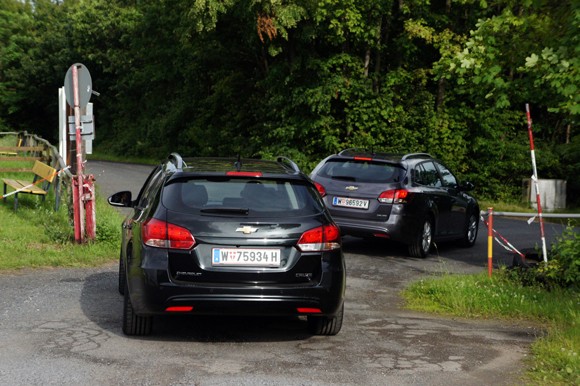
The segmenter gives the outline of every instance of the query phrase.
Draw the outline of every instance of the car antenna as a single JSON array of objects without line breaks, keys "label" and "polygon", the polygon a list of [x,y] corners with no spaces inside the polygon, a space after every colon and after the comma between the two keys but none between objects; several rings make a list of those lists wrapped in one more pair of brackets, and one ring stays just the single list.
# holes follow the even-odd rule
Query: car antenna
[{"label": "car antenna", "polygon": [[237,161],[234,163],[234,167],[235,165],[237,171],[239,172],[240,171],[242,166],[241,157],[239,153],[238,153],[237,157]]}]

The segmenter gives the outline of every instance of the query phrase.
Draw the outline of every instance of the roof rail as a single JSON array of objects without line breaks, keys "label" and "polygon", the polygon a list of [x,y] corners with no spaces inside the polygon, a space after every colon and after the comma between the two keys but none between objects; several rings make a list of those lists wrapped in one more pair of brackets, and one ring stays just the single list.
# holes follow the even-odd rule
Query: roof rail
[{"label": "roof rail", "polygon": [[349,156],[353,153],[363,153],[372,154],[373,152],[365,148],[347,148],[349,149],[345,149],[339,152],[338,155],[347,156]]},{"label": "roof rail", "polygon": [[408,153],[410,154],[406,154],[400,159],[404,160],[408,159],[425,158],[433,158],[430,154],[426,153]]},{"label": "roof rail", "polygon": [[182,170],[184,166],[185,166],[182,158],[178,153],[174,152],[169,155],[168,160],[169,161],[172,163],[177,170]]},{"label": "roof rail", "polygon": [[279,156],[275,158],[277,162],[283,163],[291,167],[292,170],[296,172],[301,172],[299,168],[296,163],[289,158],[284,156]]}]

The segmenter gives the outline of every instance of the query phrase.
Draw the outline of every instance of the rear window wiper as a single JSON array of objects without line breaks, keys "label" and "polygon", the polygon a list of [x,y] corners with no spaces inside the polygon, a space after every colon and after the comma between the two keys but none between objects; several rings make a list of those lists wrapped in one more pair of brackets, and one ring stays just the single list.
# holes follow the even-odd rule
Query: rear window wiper
[{"label": "rear window wiper", "polygon": [[201,213],[214,214],[237,215],[248,215],[249,211],[249,208],[242,208],[224,207],[221,207],[217,208],[213,208],[201,209],[200,211]]}]

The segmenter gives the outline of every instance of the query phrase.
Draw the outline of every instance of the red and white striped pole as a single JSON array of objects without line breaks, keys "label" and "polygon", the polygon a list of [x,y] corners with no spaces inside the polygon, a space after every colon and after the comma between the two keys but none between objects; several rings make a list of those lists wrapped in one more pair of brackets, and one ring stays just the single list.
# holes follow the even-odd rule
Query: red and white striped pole
[{"label": "red and white striped pole", "polygon": [[535,153],[534,143],[532,129],[532,123],[530,111],[529,104],[526,104],[526,112],[528,124],[528,131],[530,143],[531,155],[533,170],[533,174],[532,179],[534,184],[536,195],[537,208],[540,224],[540,228],[542,245],[542,249],[543,259],[546,264],[547,260],[547,251],[542,210],[539,187],[537,171]]},{"label": "red and white striped pole", "polygon": [[78,80],[78,69],[76,65],[72,65],[73,92],[75,125],[76,133],[76,175],[73,179],[73,199],[74,221],[74,227],[75,241],[81,243],[85,241],[84,218],[84,206],[82,205],[83,191],[83,170],[81,136],[80,109],[79,83]]}]

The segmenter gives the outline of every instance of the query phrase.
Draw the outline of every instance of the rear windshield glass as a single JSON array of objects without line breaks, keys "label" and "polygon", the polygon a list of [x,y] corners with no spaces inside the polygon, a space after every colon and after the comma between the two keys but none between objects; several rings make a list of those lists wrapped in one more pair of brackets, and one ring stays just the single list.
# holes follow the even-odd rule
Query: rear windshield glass
[{"label": "rear windshield glass", "polygon": [[266,217],[307,215],[320,213],[323,209],[323,205],[316,191],[311,186],[298,181],[231,178],[217,178],[199,179],[181,179],[170,181],[164,190],[162,198],[163,205],[170,210],[211,215],[241,215]]},{"label": "rear windshield glass", "polygon": [[356,182],[379,183],[400,182],[404,175],[404,169],[398,165],[382,162],[354,160],[329,160],[321,169],[318,173],[319,176],[329,178]]}]

